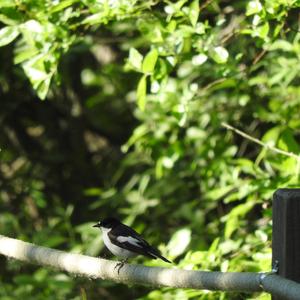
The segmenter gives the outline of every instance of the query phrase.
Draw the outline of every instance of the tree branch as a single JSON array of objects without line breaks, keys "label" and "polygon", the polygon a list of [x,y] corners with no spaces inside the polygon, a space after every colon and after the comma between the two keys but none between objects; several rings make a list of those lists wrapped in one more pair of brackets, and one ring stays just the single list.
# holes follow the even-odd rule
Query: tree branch
[{"label": "tree branch", "polygon": [[241,273],[233,272],[229,273],[196,271],[171,268],[151,267],[147,267],[139,265],[124,265],[119,274],[116,268],[117,262],[78,254],[73,254],[49,248],[39,246],[0,235],[0,254],[15,259],[44,266],[49,266],[74,274],[94,279],[110,280],[127,284],[143,284],[155,286],[165,286],[179,288],[189,288],[228,291],[259,292],[264,290],[284,299],[293,300],[299,299],[300,291],[300,284],[280,277],[276,275],[268,276],[264,273],[253,273],[247,272]]}]

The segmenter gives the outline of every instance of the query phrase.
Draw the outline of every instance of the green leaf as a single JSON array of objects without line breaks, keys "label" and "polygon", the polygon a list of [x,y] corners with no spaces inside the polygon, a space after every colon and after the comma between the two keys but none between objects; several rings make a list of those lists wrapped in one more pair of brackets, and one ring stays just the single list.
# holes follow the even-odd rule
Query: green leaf
[{"label": "green leaf", "polygon": [[147,77],[145,74],[140,80],[138,84],[137,91],[137,102],[138,106],[141,111],[144,111],[146,103],[146,95],[147,83],[146,79]]},{"label": "green leaf", "polygon": [[200,10],[199,9],[199,0],[195,0],[191,3],[189,13],[189,17],[191,24],[195,27],[197,23],[199,15]]},{"label": "green leaf", "polygon": [[212,56],[213,60],[219,64],[223,64],[227,62],[229,55],[227,51],[224,47],[218,46],[219,47],[215,47],[211,53],[211,58]]},{"label": "green leaf", "polygon": [[299,144],[298,144],[293,135],[293,131],[291,129],[287,128],[280,134],[280,138],[278,142],[278,146],[279,148],[289,152],[292,152],[296,154],[299,154],[300,150]]},{"label": "green leaf", "polygon": [[11,0],[1,0],[0,3],[0,8],[7,7],[15,7],[16,5],[15,1]]},{"label": "green leaf", "polygon": [[135,48],[130,48],[129,54],[129,58],[128,61],[135,69],[140,70],[142,69],[142,65],[143,57]]},{"label": "green leaf", "polygon": [[103,23],[104,15],[104,13],[102,12],[97,12],[97,13],[89,15],[80,23],[85,24],[94,25],[98,24]]},{"label": "green leaf", "polygon": [[248,16],[259,13],[262,9],[263,8],[261,2],[257,0],[253,0],[248,3],[246,12],[246,16]]},{"label": "green leaf", "polygon": [[55,5],[50,9],[50,13],[52,14],[52,13],[60,11],[68,7],[77,2],[79,1],[77,0],[66,0],[64,1],[59,1],[59,3]]},{"label": "green leaf", "polygon": [[280,50],[288,52],[292,52],[294,49],[294,45],[289,42],[285,40],[281,39],[277,39],[279,40],[274,41],[268,49],[268,51],[273,51]]},{"label": "green leaf", "polygon": [[193,65],[197,66],[201,65],[206,62],[207,58],[208,57],[204,54],[203,53],[199,54],[195,56],[193,56],[192,61]]},{"label": "green leaf", "polygon": [[278,139],[281,132],[281,127],[279,126],[275,126],[266,132],[262,138],[262,141],[267,144],[274,147],[276,144]]},{"label": "green leaf", "polygon": [[253,31],[255,36],[258,36],[263,39],[266,39],[268,35],[269,31],[269,23],[267,22],[263,25],[258,27]]},{"label": "green leaf", "polygon": [[191,240],[191,230],[187,228],[183,228],[185,229],[181,229],[175,232],[167,246],[168,251],[170,256],[175,258],[176,257],[177,257],[183,253],[189,244]]},{"label": "green leaf", "polygon": [[298,187],[298,185],[299,179],[298,181],[299,171],[299,163],[296,158],[291,157],[287,157],[289,158],[284,159],[278,163],[272,164],[275,166],[280,170],[282,175],[285,176],[295,176],[296,178],[296,183]]},{"label": "green leaf", "polygon": [[158,51],[155,49],[153,49],[146,55],[143,61],[142,67],[142,71],[147,74],[152,73],[153,73],[158,57]]},{"label": "green leaf", "polygon": [[19,34],[20,33],[19,30],[18,26],[6,26],[0,30],[0,47],[3,46],[4,46],[12,42]]},{"label": "green leaf", "polygon": [[[46,71],[45,64],[46,66],[48,56],[46,55],[39,55],[23,63],[22,66],[33,87],[36,91],[40,99],[44,100],[46,96],[49,89],[50,84],[53,72],[53,70],[51,73]],[[55,69],[55,65],[52,65],[52,68]]]},{"label": "green leaf", "polygon": [[36,89],[41,82],[42,81],[46,79],[48,75],[45,70],[44,63],[44,57],[43,55],[39,55],[27,61],[22,65],[26,74],[30,80],[34,88]]},{"label": "green leaf", "polygon": [[251,210],[255,203],[254,201],[249,201],[248,199],[248,202],[243,203],[233,208],[229,214],[224,217],[224,219],[227,219],[226,222],[225,230],[224,235],[226,239],[230,239],[234,231],[238,230],[240,227],[240,223],[241,223],[240,219],[243,219],[247,213]]},{"label": "green leaf", "polygon": [[[149,129],[144,124],[139,126],[133,131],[133,133],[130,138],[125,145],[123,145],[121,149],[123,153],[126,153],[129,149],[130,147],[136,143],[141,139],[148,133]],[[103,194],[102,197],[103,199]]]},{"label": "green leaf", "polygon": [[224,197],[229,194],[230,191],[234,190],[234,187],[232,186],[223,186],[225,187],[220,187],[212,189],[212,190],[207,192],[206,195],[207,199],[212,200],[217,200]]},{"label": "green leaf", "polygon": [[37,90],[38,97],[42,100],[44,100],[46,98],[50,85],[52,76],[51,75],[47,75],[49,76],[39,84]]},{"label": "green leaf", "polygon": [[32,46],[27,46],[27,45],[23,47],[19,47],[15,49],[14,64],[18,64],[23,62],[38,55],[39,54],[39,50]]}]

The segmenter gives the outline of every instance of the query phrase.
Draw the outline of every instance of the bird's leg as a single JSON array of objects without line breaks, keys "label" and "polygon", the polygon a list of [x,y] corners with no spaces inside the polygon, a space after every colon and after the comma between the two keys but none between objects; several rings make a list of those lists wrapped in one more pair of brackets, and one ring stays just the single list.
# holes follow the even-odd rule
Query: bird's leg
[{"label": "bird's leg", "polygon": [[117,263],[114,268],[115,270],[117,267],[118,273],[118,275],[121,269],[124,265],[126,262],[127,264],[127,260],[129,259],[126,259],[122,260],[123,261]]}]

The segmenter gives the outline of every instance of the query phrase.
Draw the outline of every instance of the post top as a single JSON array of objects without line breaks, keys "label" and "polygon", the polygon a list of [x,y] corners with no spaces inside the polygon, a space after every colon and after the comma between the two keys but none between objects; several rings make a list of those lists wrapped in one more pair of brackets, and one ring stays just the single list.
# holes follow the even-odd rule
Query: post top
[{"label": "post top", "polygon": [[277,197],[284,198],[290,198],[288,199],[295,198],[299,198],[300,200],[300,188],[281,188],[277,190],[276,190],[273,195],[274,198],[279,198]]}]

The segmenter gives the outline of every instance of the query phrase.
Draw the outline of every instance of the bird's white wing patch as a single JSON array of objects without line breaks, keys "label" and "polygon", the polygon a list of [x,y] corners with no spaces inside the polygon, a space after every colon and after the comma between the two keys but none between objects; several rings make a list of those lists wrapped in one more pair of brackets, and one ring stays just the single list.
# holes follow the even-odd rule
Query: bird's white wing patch
[{"label": "bird's white wing patch", "polygon": [[130,236],[119,236],[117,239],[117,241],[121,242],[119,243],[123,243],[127,242],[138,247],[143,248],[143,246],[141,245],[139,240],[134,238]]}]

